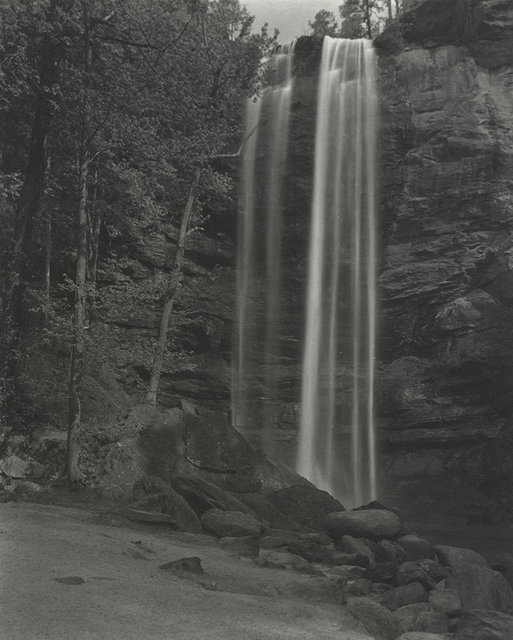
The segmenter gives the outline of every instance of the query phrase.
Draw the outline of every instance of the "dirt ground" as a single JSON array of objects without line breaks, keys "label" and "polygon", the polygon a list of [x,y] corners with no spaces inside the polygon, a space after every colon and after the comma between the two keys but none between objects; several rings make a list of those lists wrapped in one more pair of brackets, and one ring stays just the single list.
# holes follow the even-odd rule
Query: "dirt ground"
[{"label": "dirt ground", "polygon": [[[82,509],[20,502],[0,503],[0,640],[7,640],[231,640],[362,640],[370,637],[342,605],[316,602],[315,577],[301,575],[291,571],[258,567],[251,561],[230,556],[220,548],[217,541],[207,536],[175,533],[149,526],[120,526],[116,518]],[[181,578],[160,569],[161,564],[188,556],[201,557],[204,575]]]}]

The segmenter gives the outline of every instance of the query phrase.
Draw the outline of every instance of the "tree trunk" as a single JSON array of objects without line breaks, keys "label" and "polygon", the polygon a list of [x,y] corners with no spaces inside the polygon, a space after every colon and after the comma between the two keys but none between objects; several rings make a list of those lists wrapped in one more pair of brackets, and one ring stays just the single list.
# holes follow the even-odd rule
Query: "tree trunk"
[{"label": "tree trunk", "polygon": [[368,0],[364,0],[364,18],[365,26],[367,33],[367,37],[372,40],[372,21],[370,1]]},{"label": "tree trunk", "polygon": [[48,319],[50,311],[51,299],[51,268],[52,246],[52,216],[50,208],[47,209],[45,219],[45,256],[44,279],[44,290],[43,313],[45,326],[48,326]]},{"label": "tree trunk", "polygon": [[97,204],[99,185],[98,170],[99,158],[94,171],[94,178],[93,191],[91,199],[91,204],[88,219],[89,232],[88,245],[88,292],[87,311],[89,318],[88,323],[94,311],[95,304],[98,256],[99,252],[99,244],[102,220],[102,211],[97,209]]},{"label": "tree trunk", "polygon": [[81,408],[80,395],[83,377],[87,296],[88,229],[87,213],[88,201],[88,182],[90,162],[89,135],[90,128],[89,99],[89,92],[91,85],[92,61],[91,34],[87,3],[84,3],[84,69],[85,73],[84,88],[84,98],[82,108],[82,123],[81,142],[79,162],[79,199],[77,211],[77,227],[75,297],[73,325],[74,332],[71,359],[69,390],[69,416],[67,442],[67,473],[70,483],[74,486],[78,485],[81,479],[79,464],[80,445],[78,440],[81,424]]},{"label": "tree trunk", "polygon": [[180,288],[184,257],[186,236],[191,220],[193,208],[197,193],[202,170],[199,166],[195,171],[189,191],[180,226],[177,249],[172,269],[169,278],[162,309],[158,337],[152,364],[149,385],[145,400],[147,404],[156,407],[158,389],[162,370],[170,319],[175,301],[178,296]]},{"label": "tree trunk", "polygon": [[[32,127],[28,160],[21,192],[17,204],[13,237],[3,296],[0,342],[0,385],[0,433],[8,420],[16,383],[16,372],[20,339],[20,330],[23,314],[23,301],[26,282],[26,259],[29,251],[33,219],[38,211],[44,189],[47,165],[47,140],[53,109],[51,101],[51,89],[57,79],[57,50],[54,42],[49,39],[42,47],[40,67],[40,80]],[[50,17],[54,13],[56,1],[50,5]]]},{"label": "tree trunk", "polygon": [[388,15],[388,19],[390,22],[393,18],[392,0],[387,0],[387,7]]}]

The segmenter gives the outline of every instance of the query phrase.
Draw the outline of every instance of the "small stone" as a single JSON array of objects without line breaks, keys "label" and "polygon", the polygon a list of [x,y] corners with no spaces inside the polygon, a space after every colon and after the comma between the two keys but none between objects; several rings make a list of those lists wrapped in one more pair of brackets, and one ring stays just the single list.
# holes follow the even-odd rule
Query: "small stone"
[{"label": "small stone", "polygon": [[177,523],[176,519],[166,514],[138,509],[133,508],[129,508],[124,512],[127,518],[133,521],[146,522],[144,523],[165,524],[175,527]]},{"label": "small stone", "polygon": [[264,524],[249,514],[237,511],[222,511],[218,509],[210,509],[201,517],[201,523],[205,532],[212,534],[218,537],[243,537],[247,536],[260,537],[264,529]]},{"label": "small stone", "polygon": [[204,573],[201,563],[201,558],[194,556],[192,557],[186,557],[160,565],[160,570],[168,571],[180,577],[183,577],[188,574],[200,575]]},{"label": "small stone", "polygon": [[312,565],[302,557],[288,552],[270,551],[263,551],[254,562],[259,566],[268,568],[291,569],[307,575],[324,576],[323,572]]},{"label": "small stone", "polygon": [[407,632],[400,635],[396,640],[447,640],[447,635],[443,634],[426,632],[412,631],[414,632]]},{"label": "small stone", "polygon": [[225,537],[220,539],[220,548],[230,554],[239,557],[257,558],[259,551],[259,539],[251,536],[246,536],[244,537]]},{"label": "small stone", "polygon": [[428,598],[428,593],[422,584],[418,582],[414,582],[409,584],[391,589],[385,594],[381,603],[392,611],[394,611],[400,607],[419,602],[427,602]]},{"label": "small stone", "polygon": [[433,556],[433,546],[428,541],[413,534],[409,534],[401,537],[397,540],[397,542],[405,552],[410,560],[416,561],[414,560],[431,559]]},{"label": "small stone", "polygon": [[327,531],[334,537],[339,537],[347,535],[377,539],[392,537],[398,534],[401,529],[401,524],[396,514],[388,510],[376,509],[367,509],[367,510],[336,512],[328,514],[324,521]]},{"label": "small stone", "polygon": [[70,585],[80,585],[85,583],[84,579],[78,576],[67,576],[59,578],[54,578],[55,581],[63,584]]}]

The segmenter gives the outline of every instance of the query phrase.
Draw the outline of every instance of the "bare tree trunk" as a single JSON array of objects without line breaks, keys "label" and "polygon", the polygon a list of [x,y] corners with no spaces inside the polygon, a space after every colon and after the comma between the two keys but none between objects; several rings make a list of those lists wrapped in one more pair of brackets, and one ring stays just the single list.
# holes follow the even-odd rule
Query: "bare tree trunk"
[{"label": "bare tree trunk", "polygon": [[390,22],[393,18],[392,0],[387,0],[387,3],[388,19]]},{"label": "bare tree trunk", "polygon": [[[50,89],[57,81],[57,53],[54,42],[49,41],[43,47],[40,69],[40,84],[35,107],[28,161],[23,183],[17,205],[13,238],[6,278],[6,285],[3,295],[0,345],[0,388],[0,417],[0,433],[8,417],[14,393],[16,376],[17,356],[20,345],[20,329],[23,313],[23,301],[26,283],[26,261],[30,244],[33,219],[39,209],[41,197],[44,191],[47,163],[47,139],[53,110]],[[55,11],[55,0],[50,7],[50,16]]]},{"label": "bare tree trunk", "polygon": [[43,314],[45,327],[48,323],[51,301],[51,269],[52,247],[52,216],[50,208],[47,209],[45,219],[45,256],[44,279],[44,291]]},{"label": "bare tree trunk", "polygon": [[77,211],[77,234],[76,257],[75,296],[73,325],[74,331],[71,360],[69,390],[69,416],[67,442],[67,473],[70,483],[75,486],[81,481],[81,475],[79,465],[80,444],[78,440],[81,424],[81,408],[80,395],[83,377],[87,296],[88,223],[87,218],[88,196],[88,182],[90,162],[89,135],[90,128],[89,99],[88,93],[91,85],[92,61],[92,56],[90,22],[87,3],[83,3],[84,17],[84,68],[85,74],[81,142],[79,166],[79,199]]},{"label": "bare tree trunk", "polygon": [[90,319],[95,307],[97,271],[98,258],[99,252],[99,244],[102,220],[102,211],[97,209],[97,204],[99,185],[98,169],[99,161],[99,157],[94,170],[94,177],[93,192],[91,198],[91,204],[88,219],[89,232],[88,251],[88,298],[87,311]]},{"label": "bare tree trunk", "polygon": [[177,249],[172,269],[169,278],[162,309],[158,337],[153,359],[149,385],[145,400],[147,404],[156,407],[158,391],[167,341],[168,329],[174,303],[178,296],[181,282],[186,238],[192,215],[193,207],[197,193],[202,170],[199,166],[195,171],[190,187],[180,226]]},{"label": "bare tree trunk", "polygon": [[368,39],[372,39],[372,21],[370,1],[368,0],[364,0],[364,21]]}]

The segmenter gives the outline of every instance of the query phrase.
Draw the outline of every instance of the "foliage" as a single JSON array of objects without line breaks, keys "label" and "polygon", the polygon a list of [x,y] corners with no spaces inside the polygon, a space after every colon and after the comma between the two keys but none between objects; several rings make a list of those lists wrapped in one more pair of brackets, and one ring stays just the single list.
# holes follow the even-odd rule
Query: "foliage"
[{"label": "foliage", "polygon": [[[20,328],[24,340],[18,356],[18,411],[30,407],[42,419],[62,424],[70,345],[73,341],[72,308],[77,289],[74,279],[77,246],[78,168],[85,148],[89,163],[87,183],[88,259],[86,350],[88,370],[103,363],[137,360],[143,372],[150,362],[154,337],[152,329],[140,337],[116,329],[121,318],[157,320],[163,289],[161,284],[172,257],[172,249],[193,172],[199,164],[205,166],[193,213],[193,227],[202,230],[212,209],[225,210],[233,203],[233,179],[212,158],[237,151],[242,138],[242,101],[258,91],[265,73],[262,62],[277,42],[266,30],[252,34],[253,18],[238,0],[118,0],[0,0],[0,151],[0,223],[5,231],[0,240],[0,279],[6,287],[11,243],[16,225],[17,205],[27,172],[27,163],[45,55],[57,64],[57,82],[45,91],[53,109],[47,139],[49,165],[38,211],[31,221],[29,248],[25,256],[27,277],[25,301],[26,325]],[[154,235],[166,239],[166,253],[159,262],[144,252],[140,240]],[[170,344],[169,360],[181,361],[183,350]],[[50,291],[45,280],[45,265],[50,256]],[[85,52],[88,41],[91,47],[91,64],[86,65]],[[188,309],[181,305],[176,312],[186,318]],[[93,232],[96,224],[100,231],[98,239]],[[56,403],[44,401],[51,395]]]},{"label": "foliage", "polygon": [[336,37],[338,34],[338,26],[335,15],[331,12],[327,10],[320,10],[315,16],[313,21],[309,21],[309,25],[313,36],[318,38],[322,38],[325,36]]}]

